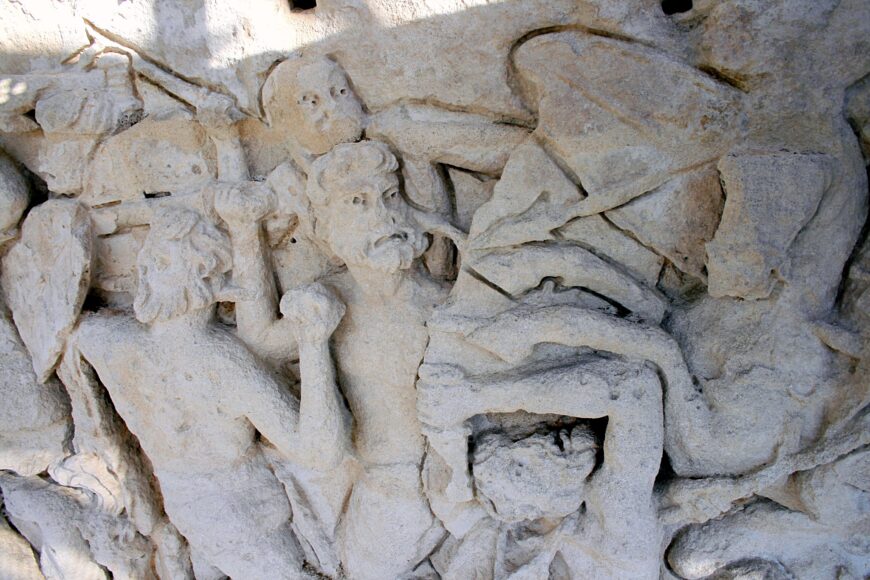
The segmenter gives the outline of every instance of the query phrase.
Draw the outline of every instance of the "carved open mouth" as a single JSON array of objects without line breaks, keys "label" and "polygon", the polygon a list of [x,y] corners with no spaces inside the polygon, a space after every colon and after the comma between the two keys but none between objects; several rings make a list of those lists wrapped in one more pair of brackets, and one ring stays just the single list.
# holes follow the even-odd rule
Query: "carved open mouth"
[{"label": "carved open mouth", "polygon": [[408,238],[408,234],[405,232],[399,232],[388,235],[384,235],[377,239],[373,245],[374,249],[384,245],[388,243],[399,242],[407,242]]}]

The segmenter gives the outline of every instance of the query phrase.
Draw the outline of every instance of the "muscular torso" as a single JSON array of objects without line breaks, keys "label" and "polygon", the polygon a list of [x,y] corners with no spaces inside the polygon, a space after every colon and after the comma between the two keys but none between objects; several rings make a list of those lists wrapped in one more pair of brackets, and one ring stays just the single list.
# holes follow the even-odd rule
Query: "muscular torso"
[{"label": "muscular torso", "polygon": [[376,299],[364,296],[350,276],[330,281],[347,305],[347,314],[334,335],[335,353],[339,379],[354,416],[356,450],[362,460],[368,463],[383,464],[421,461],[424,442],[416,410],[416,375],[428,342],[426,322],[434,307],[446,297],[446,290],[422,276],[411,278],[395,295]]},{"label": "muscular torso", "polygon": [[156,339],[143,326],[124,316],[93,317],[82,323],[78,343],[85,358],[94,368],[108,391],[115,408],[152,462],[156,473],[169,472],[213,471],[222,465],[228,467],[239,463],[254,443],[254,429],[227,398],[235,381],[244,380],[238,371],[230,366],[223,350],[214,348],[215,341],[223,342],[228,338],[210,331],[204,340],[180,336]]}]

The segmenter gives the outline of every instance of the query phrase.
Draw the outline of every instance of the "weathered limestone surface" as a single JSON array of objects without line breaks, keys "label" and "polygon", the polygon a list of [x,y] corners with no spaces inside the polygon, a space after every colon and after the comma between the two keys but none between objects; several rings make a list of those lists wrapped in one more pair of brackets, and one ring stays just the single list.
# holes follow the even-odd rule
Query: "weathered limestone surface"
[{"label": "weathered limestone surface", "polygon": [[0,579],[515,579],[861,579],[870,577],[870,243],[867,238],[870,147],[870,0],[177,0],[0,0]]}]

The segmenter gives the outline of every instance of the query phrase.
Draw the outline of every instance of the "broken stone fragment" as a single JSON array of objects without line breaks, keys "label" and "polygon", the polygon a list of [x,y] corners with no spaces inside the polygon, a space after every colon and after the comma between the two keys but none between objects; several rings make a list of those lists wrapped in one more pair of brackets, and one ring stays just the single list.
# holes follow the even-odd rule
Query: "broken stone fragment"
[{"label": "broken stone fragment", "polygon": [[769,296],[776,282],[776,274],[787,265],[788,250],[800,231],[811,219],[831,181],[829,161],[826,156],[815,154],[775,153],[754,155],[729,155],[721,160],[718,167],[726,195],[726,200],[720,224],[712,241],[706,245],[709,280],[709,293],[715,297],[733,296],[748,299],[762,299]]},{"label": "broken stone fragment", "polygon": [[29,200],[29,192],[27,184],[21,174],[15,166],[13,161],[0,150],[0,243],[12,237]]},{"label": "broken stone fragment", "polygon": [[471,222],[469,240],[472,249],[481,249],[503,247],[529,242],[553,239],[552,230],[562,225],[571,218],[570,209],[584,197],[579,190],[533,138],[529,138],[514,151],[508,161],[501,178],[494,188],[492,198],[480,206]]},{"label": "broken stone fragment", "polygon": [[678,175],[661,186],[616,209],[609,211],[604,215],[616,226],[632,234],[647,247],[669,259],[678,270],[701,280],[705,279],[705,243],[712,239],[721,215],[724,200],[715,165],[709,164],[698,169]]},{"label": "broken stone fragment", "polygon": [[33,549],[24,538],[19,535],[6,521],[1,515],[0,518],[0,561],[3,565],[4,578],[19,580],[43,580],[44,576],[40,571]]},{"label": "broken stone fragment", "polygon": [[30,359],[7,313],[1,313],[0,318],[0,397],[4,404],[0,405],[0,469],[10,470],[23,475],[34,475],[44,471],[50,464],[63,458],[71,424],[69,413],[69,405],[58,381],[51,379],[43,385],[39,384],[32,368]]},{"label": "broken stone fragment", "polygon": [[[50,377],[64,348],[66,338],[77,320],[89,287],[93,249],[90,219],[84,206],[73,200],[49,200],[32,210],[22,226],[22,235],[3,260],[2,285],[19,332],[33,359],[33,367],[39,381],[44,382]],[[45,232],[55,232],[50,237]]]}]

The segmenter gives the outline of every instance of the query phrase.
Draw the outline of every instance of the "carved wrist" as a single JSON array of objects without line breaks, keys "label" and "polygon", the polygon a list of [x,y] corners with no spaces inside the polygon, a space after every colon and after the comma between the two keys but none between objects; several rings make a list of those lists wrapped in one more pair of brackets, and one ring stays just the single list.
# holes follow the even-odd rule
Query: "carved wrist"
[{"label": "carved wrist", "polygon": [[248,245],[248,244],[255,245],[259,242],[259,231],[260,225],[258,221],[234,221],[231,222],[227,221],[227,225],[234,244],[239,245],[243,244]]},{"label": "carved wrist", "polygon": [[313,357],[330,357],[329,348],[330,335],[320,335],[312,333],[304,334],[300,332],[298,335],[299,355],[301,359]]}]

